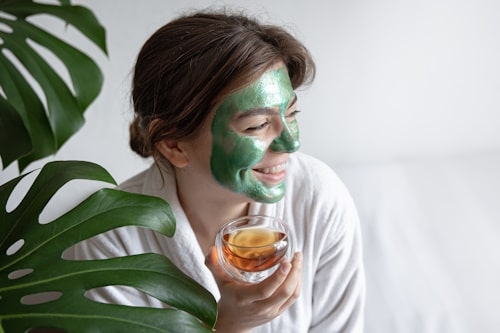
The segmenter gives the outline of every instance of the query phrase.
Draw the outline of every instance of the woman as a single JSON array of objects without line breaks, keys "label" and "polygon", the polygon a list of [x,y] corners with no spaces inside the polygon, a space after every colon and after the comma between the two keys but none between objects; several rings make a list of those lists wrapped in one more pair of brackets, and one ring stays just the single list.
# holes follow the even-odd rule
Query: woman
[{"label": "woman", "polygon": [[[296,118],[297,98],[294,89],[313,80],[315,69],[314,64],[306,48],[282,28],[261,24],[244,16],[221,13],[202,12],[181,17],[163,26],[150,37],[138,55],[134,76],[132,96],[136,116],[131,126],[131,148],[143,157],[155,157],[156,165],[120,185],[123,190],[162,197],[170,204],[176,217],[177,229],[173,238],[167,239],[151,231],[138,228],[119,229],[98,237],[79,246],[76,255],[80,258],[99,258],[146,252],[159,252],[171,259],[178,267],[209,290],[218,300],[219,316],[216,325],[217,332],[361,332],[363,326],[364,280],[358,218],[350,196],[335,174],[324,164],[311,157],[296,152],[299,147],[299,132]],[[295,240],[298,251],[290,262],[286,261],[274,274],[259,284],[247,284],[231,280],[219,267],[213,249],[215,235],[224,223],[248,214],[262,214],[280,217],[287,222]],[[96,296],[109,301],[135,305],[162,306],[155,300],[126,289],[110,288]]]}]

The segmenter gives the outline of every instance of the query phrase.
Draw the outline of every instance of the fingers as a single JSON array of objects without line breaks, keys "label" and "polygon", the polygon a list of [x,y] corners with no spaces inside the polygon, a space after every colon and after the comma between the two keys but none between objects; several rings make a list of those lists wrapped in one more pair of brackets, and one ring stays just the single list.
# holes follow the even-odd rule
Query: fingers
[{"label": "fingers", "polygon": [[252,290],[249,290],[248,297],[250,302],[264,300],[270,298],[277,290],[280,286],[286,279],[288,275],[292,268],[291,262],[287,261],[283,261],[278,269],[272,275],[261,282],[252,286]]},{"label": "fingers", "polygon": [[222,283],[224,283],[232,281],[230,277],[224,272],[218,261],[217,254],[217,249],[213,246],[212,246],[209,253],[206,257],[205,260],[205,264],[209,269],[212,273],[216,281],[216,282],[219,286],[219,288]]},{"label": "fingers", "polygon": [[258,301],[280,303],[281,299],[283,304],[292,296],[300,292],[302,263],[302,253],[298,252],[294,255],[291,263],[288,261],[283,262],[277,271],[272,276],[255,286],[255,290],[250,295],[252,301]]},{"label": "fingers", "polygon": [[[284,287],[282,291],[277,291],[283,293],[282,295],[285,300],[280,307],[279,313],[281,313],[294,303],[298,298],[300,296],[301,290],[302,281],[301,277],[302,277],[301,273],[302,267],[302,253],[297,253],[294,257],[292,264],[295,269],[289,276],[286,280],[296,281],[295,288],[293,288],[293,283],[286,287]],[[290,287],[291,289],[286,290]]]},{"label": "fingers", "polygon": [[209,253],[205,258],[205,265],[211,270],[217,266],[217,251],[215,247],[216,246],[211,246]]},{"label": "fingers", "polygon": [[217,258],[217,252],[215,247],[212,247],[205,260],[205,264],[211,271],[219,287],[233,285],[235,286],[229,289],[238,288],[237,298],[239,302],[247,304],[255,302],[259,302],[263,305],[273,306],[275,308],[285,309],[295,302],[295,300],[299,297],[301,288],[302,252],[296,252],[291,262],[287,261],[282,262],[280,266],[276,272],[268,278],[258,284],[254,284],[238,283],[232,280],[223,270],[219,264]]},{"label": "fingers", "polygon": [[238,327],[253,327],[264,324],[275,318],[282,313],[293,304],[300,295],[301,287],[302,265],[302,253],[296,253],[291,261],[284,261],[273,275],[258,284],[252,284],[233,281],[223,270],[218,263],[216,250],[213,247],[206,259],[206,265],[212,272],[218,284],[221,295],[219,302],[219,311],[218,328],[231,327],[230,331],[233,331],[234,318],[238,318]]}]

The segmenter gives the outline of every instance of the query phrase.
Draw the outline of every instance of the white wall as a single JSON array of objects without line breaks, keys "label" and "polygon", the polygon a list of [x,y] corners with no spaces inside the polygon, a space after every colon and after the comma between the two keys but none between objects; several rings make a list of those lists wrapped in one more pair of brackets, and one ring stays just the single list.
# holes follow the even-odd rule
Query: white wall
[{"label": "white wall", "polygon": [[[106,167],[118,181],[122,181],[146,165],[128,149],[128,122],[132,113],[129,101],[130,73],[139,48],[151,33],[170,19],[188,9],[227,5],[233,8],[246,8],[266,21],[287,26],[309,47],[317,63],[318,71],[317,79],[312,87],[300,93],[302,150],[333,164],[355,163],[500,149],[500,101],[498,91],[500,87],[500,21],[497,16],[500,9],[500,2],[484,0],[455,1],[449,0],[395,1],[391,0],[249,1],[122,0],[118,1],[88,0],[73,1],[92,9],[107,30],[109,57],[105,57],[84,39],[70,29],[66,35],[82,47],[88,47],[104,71],[106,81],[102,93],[86,113],[87,124],[61,150],[55,159],[81,159],[96,162]],[[8,169],[1,174],[3,183],[14,172]]]}]

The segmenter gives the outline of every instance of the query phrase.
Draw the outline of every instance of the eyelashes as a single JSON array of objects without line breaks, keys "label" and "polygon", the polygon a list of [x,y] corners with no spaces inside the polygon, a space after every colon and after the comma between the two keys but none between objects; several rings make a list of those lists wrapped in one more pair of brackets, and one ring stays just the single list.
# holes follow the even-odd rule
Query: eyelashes
[{"label": "eyelashes", "polygon": [[257,131],[262,130],[268,127],[270,123],[267,121],[261,124],[256,126],[249,127],[244,131],[249,132],[253,132]]},{"label": "eyelashes", "polygon": [[290,114],[285,117],[288,119],[293,119],[291,120],[295,119],[296,115],[300,113],[302,111],[298,110],[294,110],[294,111],[290,113]]},{"label": "eyelashes", "polygon": [[[245,132],[250,133],[251,133],[263,130],[267,128],[270,124],[271,123],[267,120],[255,126],[252,126],[245,129]],[[297,114],[301,112],[300,110],[294,110],[294,111],[284,117],[287,119],[287,122],[291,122],[294,121],[297,115]]]}]

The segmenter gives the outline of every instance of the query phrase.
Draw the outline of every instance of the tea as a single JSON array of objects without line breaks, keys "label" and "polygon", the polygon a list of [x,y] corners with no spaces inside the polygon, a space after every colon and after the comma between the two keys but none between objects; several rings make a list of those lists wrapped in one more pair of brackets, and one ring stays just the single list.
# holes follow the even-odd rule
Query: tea
[{"label": "tea", "polygon": [[233,265],[239,269],[249,272],[256,272],[265,270],[273,266],[280,261],[282,257],[286,254],[288,246],[288,239],[285,233],[276,230],[259,227],[248,227],[250,228],[240,229],[231,233],[225,234],[223,237],[224,240],[222,249],[227,260]]}]

